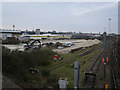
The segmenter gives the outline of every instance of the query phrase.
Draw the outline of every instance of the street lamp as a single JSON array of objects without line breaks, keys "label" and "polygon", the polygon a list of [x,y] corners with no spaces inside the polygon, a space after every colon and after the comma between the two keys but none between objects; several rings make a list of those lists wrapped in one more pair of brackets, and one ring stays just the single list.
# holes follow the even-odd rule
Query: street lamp
[{"label": "street lamp", "polygon": [[110,24],[111,18],[109,18],[109,40],[111,43],[111,36],[110,33],[111,35],[110,31],[111,33],[110,28],[111,30]]},{"label": "street lamp", "polygon": [[109,35],[110,33],[110,23],[111,19],[109,17]]},{"label": "street lamp", "polygon": [[15,30],[15,25],[13,25],[13,30]]}]

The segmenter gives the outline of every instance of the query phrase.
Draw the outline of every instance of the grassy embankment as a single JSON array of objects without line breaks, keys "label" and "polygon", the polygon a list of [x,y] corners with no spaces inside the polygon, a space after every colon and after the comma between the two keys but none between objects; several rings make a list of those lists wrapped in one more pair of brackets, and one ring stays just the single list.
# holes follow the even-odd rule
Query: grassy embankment
[{"label": "grassy embankment", "polygon": [[8,49],[3,47],[2,50],[2,57],[3,75],[4,75],[10,78],[19,85],[24,88],[30,87],[31,88],[40,88],[40,87],[42,88],[50,86],[54,86],[55,84],[55,79],[57,78],[52,78],[57,76],[52,75],[49,74],[49,72],[45,72],[44,70],[40,69],[42,72],[43,73],[32,74],[29,72],[29,68],[33,68],[44,67],[50,65],[53,61],[53,57],[55,53],[51,50],[47,48],[48,49],[42,49],[36,50],[30,51],[32,52],[26,51],[20,52],[16,50],[17,51],[12,51],[12,52]]},{"label": "grassy embankment", "polygon": [[[104,50],[102,48],[98,48],[102,46],[102,44],[99,45],[95,45],[95,46],[90,48],[86,49],[86,51],[89,49],[89,50],[93,48],[96,48],[94,51],[87,55],[80,58],[75,55],[79,54],[80,52],[84,52],[85,50],[76,52],[77,53],[71,53],[63,55],[64,59],[63,62],[64,62],[66,58],[67,61],[67,58],[71,58],[76,56],[75,61],[73,61],[73,62],[62,66],[62,67],[56,69],[50,72],[52,74],[54,74],[60,77],[66,77],[67,78],[69,83],[67,87],[69,88],[73,88],[74,86],[74,62],[77,61],[81,62],[80,63],[80,87],[82,87],[82,85],[84,78],[84,73],[83,75],[82,71],[85,71],[92,61],[94,60],[95,56],[96,56],[101,52]],[[82,62],[85,61],[85,64],[82,65]]]},{"label": "grassy embankment", "polygon": [[[68,79],[69,85],[68,83],[68,88],[73,88],[74,82],[74,62],[73,62],[69,64],[64,65],[61,67],[54,70],[50,72],[46,71],[47,69],[59,64],[66,62],[69,59],[75,57],[75,61],[80,61],[80,65],[84,59],[86,63],[83,65],[81,65],[80,72],[80,76],[84,76],[81,71],[86,69],[87,67],[96,55],[102,51],[102,49],[97,49],[98,46],[99,47],[102,45],[95,45],[95,46],[88,48],[79,50],[73,53],[64,54],[59,56],[63,57],[63,60],[55,62],[53,60],[53,56],[57,53],[52,52],[52,50],[50,49],[42,49],[30,52],[25,52],[27,51],[22,52],[16,51],[11,52],[7,49],[3,48],[3,56],[2,54],[3,62],[3,73],[7,76],[11,78],[19,85],[24,88],[30,87],[31,88],[41,88],[52,87],[56,88],[58,87],[58,83],[57,82],[60,76],[61,77],[67,77]],[[96,49],[96,50],[88,55],[81,57],[82,58],[77,57],[77,55],[93,48],[96,48]],[[38,68],[40,71],[40,73],[34,74],[34,75],[29,72],[29,68],[31,67],[34,68]],[[82,80],[84,79],[80,78],[80,82],[82,82]]]}]

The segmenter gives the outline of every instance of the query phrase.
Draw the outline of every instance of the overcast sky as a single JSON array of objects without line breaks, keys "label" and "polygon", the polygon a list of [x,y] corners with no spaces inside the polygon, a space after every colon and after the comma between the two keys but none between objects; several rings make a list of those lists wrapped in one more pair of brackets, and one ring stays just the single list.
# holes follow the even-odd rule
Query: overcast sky
[{"label": "overcast sky", "polygon": [[65,31],[80,32],[78,31],[85,32],[101,32],[107,31],[108,33],[109,29],[109,20],[107,19],[111,18],[111,29],[110,31],[113,32],[117,33],[118,31],[118,3],[116,2],[112,3],[108,2],[74,2],[76,3],[70,2],[56,2],[58,3],[52,2],[49,3],[45,2],[46,3],[40,2],[34,2],[36,3],[30,2],[20,2],[14,3],[16,2],[7,3],[9,2],[4,2],[2,5],[2,27],[6,29],[12,29],[12,25],[16,25],[15,26],[16,29],[25,30],[25,29],[32,30],[40,27],[41,31],[50,31],[54,30],[59,31]]}]

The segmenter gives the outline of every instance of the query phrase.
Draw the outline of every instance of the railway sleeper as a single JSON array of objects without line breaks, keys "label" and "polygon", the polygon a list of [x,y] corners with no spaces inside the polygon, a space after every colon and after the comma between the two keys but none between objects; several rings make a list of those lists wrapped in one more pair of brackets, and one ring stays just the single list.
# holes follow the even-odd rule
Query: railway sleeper
[{"label": "railway sleeper", "polygon": [[[89,85],[89,83],[91,87],[94,88],[96,78],[96,74],[92,73],[89,73],[85,72],[85,77],[83,86]],[[92,82],[92,86],[91,84]]]}]

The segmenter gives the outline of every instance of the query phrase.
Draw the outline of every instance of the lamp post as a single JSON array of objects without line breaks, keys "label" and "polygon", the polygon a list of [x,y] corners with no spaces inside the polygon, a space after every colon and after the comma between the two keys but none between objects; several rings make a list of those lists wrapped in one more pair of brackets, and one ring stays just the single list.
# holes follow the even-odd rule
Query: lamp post
[{"label": "lamp post", "polygon": [[109,35],[110,33],[110,23],[111,19],[109,17]]},{"label": "lamp post", "polygon": [[[110,27],[110,24],[111,24],[111,18],[109,18],[109,36],[110,38],[109,38],[109,43],[111,42],[111,35],[110,35],[111,34],[110,32],[111,32],[111,27]],[[110,44],[109,45],[110,45]]]},{"label": "lamp post", "polygon": [[13,25],[13,30],[15,30],[15,25]]}]

